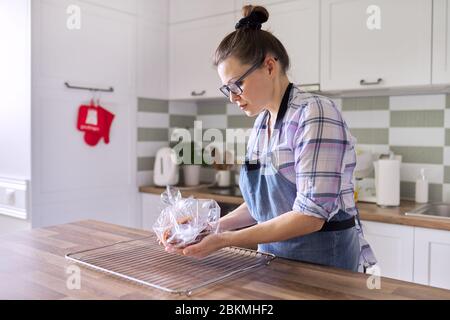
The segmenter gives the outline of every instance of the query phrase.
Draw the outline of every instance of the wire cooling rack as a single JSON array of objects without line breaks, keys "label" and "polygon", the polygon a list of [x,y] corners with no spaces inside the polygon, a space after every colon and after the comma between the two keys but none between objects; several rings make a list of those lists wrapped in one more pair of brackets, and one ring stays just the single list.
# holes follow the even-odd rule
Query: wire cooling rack
[{"label": "wire cooling rack", "polygon": [[110,245],[72,253],[66,255],[66,259],[90,268],[143,285],[159,289],[167,292],[190,295],[195,290],[220,281],[224,281],[230,277],[260,266],[268,265],[275,257],[274,255],[263,253],[248,249],[233,247],[227,247],[216,252],[203,259],[198,259],[167,252],[159,244],[155,235],[140,239],[120,242]]}]

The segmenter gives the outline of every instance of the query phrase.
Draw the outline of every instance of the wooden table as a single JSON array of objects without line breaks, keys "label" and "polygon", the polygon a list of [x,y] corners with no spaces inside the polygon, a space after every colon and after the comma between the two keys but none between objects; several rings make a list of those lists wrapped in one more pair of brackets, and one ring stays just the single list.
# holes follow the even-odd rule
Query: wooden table
[{"label": "wooden table", "polygon": [[64,258],[67,253],[110,244],[115,242],[140,238],[150,232],[94,221],[88,220],[74,223],[15,233],[0,237],[0,299],[216,299],[220,300],[225,299],[450,299],[450,291],[386,278],[381,278],[381,289],[368,290],[366,283],[368,275],[350,272],[327,267],[316,266],[277,258],[270,265],[242,275],[226,282],[213,285],[197,291],[190,297],[175,295],[133,284],[96,271],[81,268],[81,289],[69,290],[66,284],[69,275],[65,272],[71,264]]}]

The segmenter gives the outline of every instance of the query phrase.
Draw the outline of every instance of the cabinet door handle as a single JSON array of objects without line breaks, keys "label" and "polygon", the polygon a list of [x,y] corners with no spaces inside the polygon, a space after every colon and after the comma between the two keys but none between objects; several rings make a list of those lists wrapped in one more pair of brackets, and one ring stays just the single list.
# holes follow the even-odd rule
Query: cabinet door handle
[{"label": "cabinet door handle", "polygon": [[191,96],[203,96],[206,92],[204,89],[203,91],[196,93],[198,92],[194,91],[191,92]]},{"label": "cabinet door handle", "polygon": [[380,84],[383,80],[382,78],[378,78],[377,81],[372,82],[368,82],[363,79],[360,80],[360,85],[376,85]]}]

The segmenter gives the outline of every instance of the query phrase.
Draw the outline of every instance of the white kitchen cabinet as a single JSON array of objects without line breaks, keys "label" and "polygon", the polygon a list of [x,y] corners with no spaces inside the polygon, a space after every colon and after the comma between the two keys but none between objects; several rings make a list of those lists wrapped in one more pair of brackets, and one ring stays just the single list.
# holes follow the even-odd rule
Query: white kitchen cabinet
[{"label": "white kitchen cabinet", "polygon": [[149,23],[156,24],[154,23],[168,24],[169,16],[169,4],[167,0],[137,0],[137,16],[142,19],[146,20]]},{"label": "white kitchen cabinet", "polygon": [[160,195],[151,194],[145,193],[141,193],[142,199],[142,217],[143,229],[148,230],[152,230],[152,226],[156,221],[160,214],[161,210],[161,199]]},{"label": "white kitchen cabinet", "polygon": [[[319,1],[315,0],[301,0],[293,1],[271,0],[250,1],[244,0],[236,0],[236,8],[240,9],[244,5],[248,4],[265,6],[269,13],[269,20],[263,24],[263,29],[271,32],[280,40],[287,50],[291,64],[288,76],[293,83],[302,85],[319,83],[319,72],[320,54],[319,50],[320,40],[320,18]],[[242,18],[242,12],[238,10],[235,15],[236,22]]]},{"label": "white kitchen cabinet", "polygon": [[125,0],[127,1],[119,0],[79,0],[83,2],[101,6],[107,8],[115,9],[116,10],[121,11],[132,14],[136,14],[137,10],[137,0]]},{"label": "white kitchen cabinet", "polygon": [[427,285],[449,289],[450,289],[450,231],[419,228],[415,228],[414,255],[414,282]]},{"label": "white kitchen cabinet", "polygon": [[213,65],[213,59],[214,53],[221,40],[229,33],[234,30],[234,14],[227,14],[211,18],[201,19],[184,23],[176,24],[170,26],[169,55],[169,94],[171,99],[209,98],[222,97],[223,95],[219,90],[221,82],[216,69]]},{"label": "white kitchen cabinet", "polygon": [[147,98],[168,99],[168,58],[168,49],[169,51],[168,39],[169,35],[168,28],[169,4],[166,0],[138,0],[137,5],[138,10],[137,21],[137,93],[138,97]]},{"label": "white kitchen cabinet", "polygon": [[319,20],[319,2],[316,0],[301,0],[269,5],[266,6],[270,14],[268,22],[263,24],[263,28],[271,32],[280,40],[287,50],[291,62],[291,66],[288,74],[292,82],[298,84],[315,84],[319,83]]},{"label": "white kitchen cabinet", "polygon": [[[244,5],[252,5],[254,6],[259,5],[267,7],[269,5],[283,2],[296,1],[298,0],[235,0],[235,6],[237,11],[240,11]],[[271,14],[270,10],[269,13],[270,14]],[[320,2],[318,1],[317,1],[315,2]]]},{"label": "white kitchen cabinet", "polygon": [[433,5],[433,63],[432,80],[433,84],[450,84],[450,0],[434,0]]},{"label": "white kitchen cabinet", "polygon": [[174,23],[208,17],[228,13],[232,13],[234,9],[234,5],[233,1],[227,0],[228,1],[218,0],[170,0],[170,23]]},{"label": "white kitchen cabinet", "polygon": [[147,98],[168,99],[168,57],[167,53],[169,49],[168,44],[168,26],[164,24],[155,23],[150,23],[142,19],[138,19],[137,44],[137,93],[138,97]]},{"label": "white kitchen cabinet", "polygon": [[414,233],[414,227],[405,226],[367,221],[362,221],[363,229],[365,237],[371,246],[378,261],[378,265],[382,276],[407,281],[413,281]]},{"label": "white kitchen cabinet", "polygon": [[[321,36],[321,90],[343,90],[376,89],[389,87],[416,86],[431,84],[431,54],[432,0],[330,0],[323,0],[321,10],[322,31]],[[307,49],[309,44],[301,42]]]}]

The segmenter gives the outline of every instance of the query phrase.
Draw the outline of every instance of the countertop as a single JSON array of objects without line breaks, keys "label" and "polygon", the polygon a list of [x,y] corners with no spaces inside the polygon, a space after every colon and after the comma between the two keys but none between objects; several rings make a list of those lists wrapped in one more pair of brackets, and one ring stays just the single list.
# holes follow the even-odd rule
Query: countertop
[{"label": "countertop", "polygon": [[450,299],[450,291],[381,277],[381,289],[368,289],[366,284],[368,275],[331,268],[301,263],[277,258],[268,266],[253,270],[225,282],[209,286],[194,292],[191,297],[175,295],[150,288],[143,287],[102,273],[81,267],[81,289],[69,290],[66,285],[68,275],[65,270],[71,264],[64,258],[67,253],[111,244],[115,242],[140,238],[150,234],[149,232],[91,220],[8,234],[0,237],[0,299],[216,299],[220,300],[225,299]]},{"label": "countertop", "polygon": [[[440,218],[433,218],[410,216],[405,216],[404,213],[420,206],[414,202],[402,200],[399,207],[384,208],[380,207],[373,203],[358,202],[357,206],[359,210],[361,220],[371,221],[411,226],[444,230],[450,231],[450,219]],[[219,202],[238,205],[244,202],[238,187],[232,187],[230,188],[207,188],[201,189],[181,190],[183,197],[193,196],[197,198],[202,198],[213,199]],[[149,186],[150,187],[140,187],[139,191],[143,193],[160,194],[166,189],[162,188]]]}]

